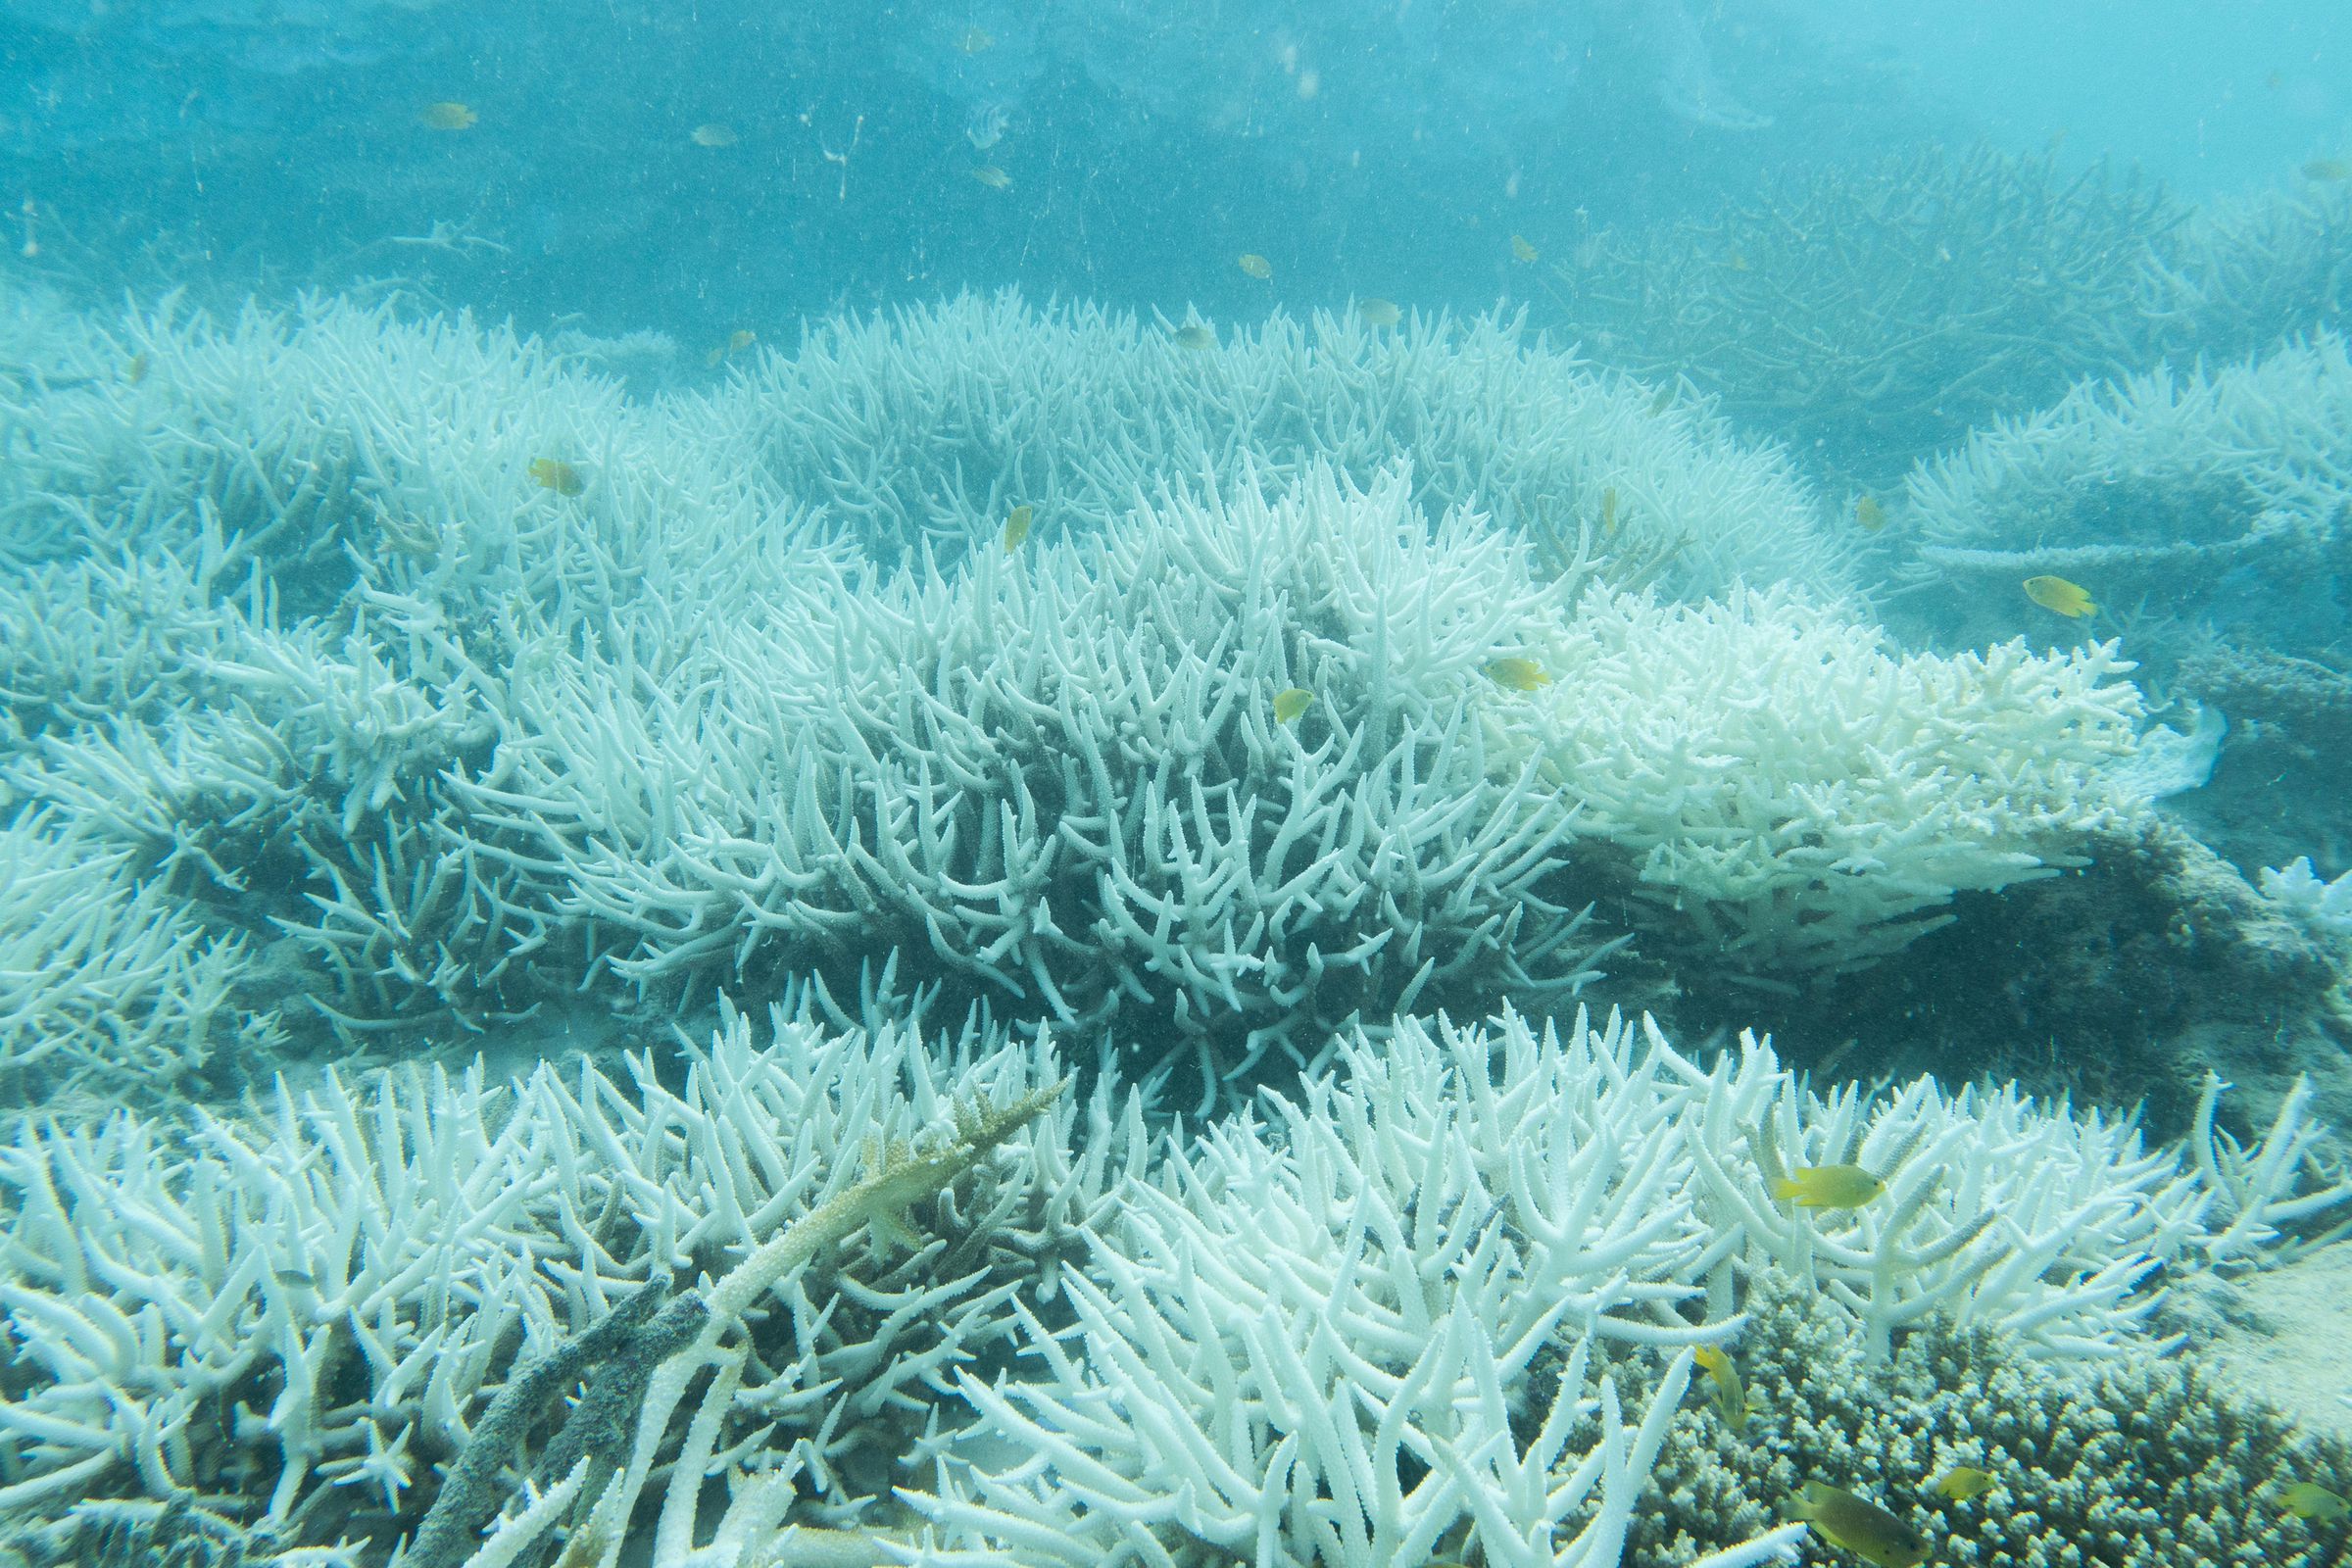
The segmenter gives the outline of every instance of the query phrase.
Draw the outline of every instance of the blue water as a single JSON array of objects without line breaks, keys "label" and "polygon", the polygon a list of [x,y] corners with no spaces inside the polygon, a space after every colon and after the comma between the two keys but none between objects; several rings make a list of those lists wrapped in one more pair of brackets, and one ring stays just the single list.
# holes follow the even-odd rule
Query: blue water
[{"label": "blue water", "polygon": [[[87,4],[43,0],[0,17],[0,160],[12,208],[32,199],[49,255],[84,274],[117,268],[284,290],[398,273],[528,327],[580,316],[607,331],[654,325],[689,339],[743,323],[1017,282],[1032,294],[1244,316],[1366,292],[1467,311],[1527,292],[1508,267],[1511,232],[1557,253],[1592,228],[1704,211],[1770,169],[1856,159],[1927,138],[2034,152],[2059,137],[2070,168],[2109,156],[2201,197],[2274,185],[2346,138],[2352,22],[2327,5],[2255,5],[2229,23],[2195,4],[2020,6],[1714,5],[1669,0],[1228,6],[596,4],[564,10],[526,4]],[[480,120],[463,134],[424,130],[416,112],[437,100],[466,103]],[[1253,288],[1230,264],[1245,249],[1275,263],[1274,287]],[[437,231],[487,243],[437,253],[386,243]],[[699,124],[725,123],[741,140],[712,150],[689,139]],[[991,158],[1014,178],[999,192],[966,177]],[[966,138],[995,114],[1004,132],[984,158]]]}]

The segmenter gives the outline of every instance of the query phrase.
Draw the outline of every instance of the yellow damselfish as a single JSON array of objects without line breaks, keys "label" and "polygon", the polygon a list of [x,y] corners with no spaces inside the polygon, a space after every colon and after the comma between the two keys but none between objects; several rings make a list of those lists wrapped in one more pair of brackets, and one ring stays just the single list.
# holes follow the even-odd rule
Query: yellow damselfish
[{"label": "yellow damselfish", "polygon": [[1880,1568],[1914,1568],[1926,1560],[1930,1544],[1924,1535],[1876,1503],[1827,1483],[1806,1482],[1786,1509],[1789,1517],[1805,1521],[1823,1539],[1857,1555]]},{"label": "yellow damselfish", "polygon": [[2058,576],[2044,574],[2026,578],[2022,585],[2027,596],[2036,605],[2068,618],[2075,618],[2093,613],[2097,609],[2086,590],[2074,582]]},{"label": "yellow damselfish", "polygon": [[1883,529],[1886,520],[1886,509],[1874,496],[1864,495],[1858,499],[1855,505],[1855,521],[1862,530],[1869,533],[1877,533]]},{"label": "yellow damselfish", "polygon": [[2330,1522],[2344,1517],[2351,1506],[2345,1497],[2317,1483],[2304,1482],[2288,1487],[2280,1496],[2283,1510],[2299,1518],[2320,1522]]},{"label": "yellow damselfish", "polygon": [[1369,325],[1377,329],[1385,329],[1396,327],[1402,319],[1401,310],[1395,302],[1379,297],[1365,297],[1357,301],[1356,310],[1361,318]]},{"label": "yellow damselfish", "polygon": [[1286,724],[1298,717],[1315,701],[1311,691],[1296,687],[1284,689],[1276,694],[1272,702],[1273,716],[1278,724]]},{"label": "yellow damselfish", "polygon": [[1731,1356],[1719,1347],[1704,1346],[1693,1348],[1693,1357],[1696,1364],[1705,1371],[1713,1386],[1713,1399],[1719,1413],[1735,1433],[1742,1432],[1749,1413],[1743,1389]]},{"label": "yellow damselfish", "polygon": [[1003,528],[1003,548],[1007,552],[1017,549],[1029,535],[1033,518],[1033,507],[1026,504],[1013,508]]},{"label": "yellow damselfish", "polygon": [[569,463],[555,459],[542,458],[531,461],[525,471],[536,484],[566,497],[576,497],[584,491],[585,480],[579,469]]},{"label": "yellow damselfish", "polygon": [[1237,264],[1242,271],[1250,277],[1260,280],[1270,280],[1273,274],[1271,264],[1264,256],[1254,253],[1243,253],[1237,260]]},{"label": "yellow damselfish", "polygon": [[968,172],[974,180],[992,190],[1006,190],[1013,184],[1011,176],[1000,167],[993,165],[986,165],[972,168]]},{"label": "yellow damselfish", "polygon": [[691,133],[691,140],[698,146],[714,149],[735,146],[740,140],[740,136],[731,126],[718,122],[709,122],[695,126]]},{"label": "yellow damselfish", "polygon": [[1199,323],[1189,323],[1176,329],[1172,335],[1177,346],[1192,351],[1205,351],[1216,348],[1216,337],[1212,328]]},{"label": "yellow damselfish", "polygon": [[1958,1465],[1947,1470],[1934,1481],[1932,1490],[1940,1496],[1954,1501],[1966,1501],[1981,1495],[1996,1485],[1996,1478],[1988,1472],[1972,1466]]},{"label": "yellow damselfish", "polygon": [[1772,1183],[1772,1196],[1777,1200],[1794,1200],[1799,1206],[1810,1208],[1854,1208],[1871,1200],[1886,1191],[1884,1180],[1854,1164],[1835,1164],[1798,1168]]},{"label": "yellow damselfish", "polygon": [[1523,264],[1535,263],[1541,254],[1536,247],[1522,236],[1515,233],[1510,236],[1510,246],[1514,260]]},{"label": "yellow damselfish", "polygon": [[418,120],[425,127],[438,131],[462,131],[472,127],[478,122],[478,115],[463,102],[442,101],[428,104],[418,113]]},{"label": "yellow damselfish", "polygon": [[1552,678],[1535,662],[1522,657],[1506,656],[1489,662],[1482,666],[1483,673],[1496,684],[1512,691],[1529,692],[1549,684]]}]

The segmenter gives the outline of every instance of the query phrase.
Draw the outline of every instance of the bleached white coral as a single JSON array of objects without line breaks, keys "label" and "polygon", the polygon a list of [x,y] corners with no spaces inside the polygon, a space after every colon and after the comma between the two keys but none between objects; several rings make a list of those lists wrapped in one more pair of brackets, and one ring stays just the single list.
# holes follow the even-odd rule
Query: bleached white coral
[{"label": "bleached white coral", "polygon": [[[1510,1014],[1480,1028],[1407,1021],[1340,1044],[1338,1070],[1147,1161],[1142,1103],[1106,1083],[1084,1102],[1057,1094],[1050,1053],[975,1029],[935,1053],[900,1029],[838,1035],[787,1018],[764,1049],[736,1018],[675,1087],[542,1066],[509,1088],[408,1072],[281,1093],[255,1120],[204,1120],[189,1138],[128,1113],[87,1130],[27,1122],[0,1154],[0,1297],[11,1321],[0,1425],[17,1439],[0,1505],[53,1515],[83,1499],[227,1491],[296,1541],[409,1539],[426,1564],[504,1561],[566,1524],[573,1560],[612,1562],[637,1498],[658,1499],[656,1568],[771,1562],[789,1533],[823,1526],[937,1563],[1155,1560],[1193,1541],[1259,1564],[1423,1562],[1435,1548],[1522,1563],[1613,1564],[1697,1346],[1736,1344],[1750,1280],[1800,1281],[1877,1350],[1932,1312],[1989,1327],[2033,1353],[2074,1359],[2150,1343],[2143,1323],[2160,1276],[2259,1254],[2274,1220],[2344,1200],[2317,1190],[2298,1122],[2196,1163],[2143,1149],[2131,1127],[2032,1105],[2012,1091],[1813,1096],[1753,1042],[1703,1065],[1641,1024],[1541,1030]],[[1772,1179],[1797,1161],[1861,1160],[1890,1189],[1852,1212],[1796,1213],[1772,1198]],[[909,1541],[887,1501],[910,1455],[927,1527]],[[1763,1561],[1790,1539],[1772,1531],[1720,1561]],[[983,1149],[1042,1107],[1045,1117],[992,1159]],[[956,1179],[935,1201],[926,1159]]]},{"label": "bleached white coral", "polygon": [[1,826],[0,830],[0,1095],[19,1104],[67,1087],[113,1096],[131,1086],[166,1093],[222,1047],[261,1041],[272,1021],[238,1009],[231,995],[244,944],[237,937],[215,935],[137,876],[127,850],[76,833],[55,812],[32,810]]},{"label": "bleached white coral", "polygon": [[1084,305],[1034,311],[1008,293],[812,327],[794,356],[764,355],[738,384],[709,401],[708,417],[727,450],[757,453],[782,493],[851,522],[880,552],[988,539],[1012,506],[1033,505],[1041,526],[1099,530],[1126,514],[1137,494],[1172,488],[1200,500],[1261,483],[1283,488],[1327,466],[1361,487],[1400,462],[1410,465],[1415,505],[1431,518],[1467,507],[1514,527],[1597,535],[1603,576],[1643,571],[1681,595],[1720,593],[1736,582],[1792,582],[1831,595],[1847,586],[1844,565],[1802,486],[1780,454],[1740,442],[1725,422],[1691,400],[1662,405],[1651,387],[1604,376],[1506,318],[1412,318],[1394,330],[1374,330],[1352,315],[1272,316],[1256,328],[1227,332],[1209,353],[1179,346],[1167,330]]},{"label": "bleached white coral", "polygon": [[[1067,1330],[1027,1323],[1039,1372],[967,1382],[980,1432],[941,1457],[934,1487],[914,1499],[936,1526],[921,1562],[1035,1564],[1163,1560],[1189,1542],[1260,1565],[1424,1562],[1434,1549],[1522,1563],[1613,1563],[1660,1423],[1687,1384],[1690,1345],[1737,1343],[1748,1281],[1794,1279],[1862,1329],[1874,1355],[1931,1313],[1991,1328],[2030,1353],[2074,1360],[2142,1348],[2157,1274],[2203,1266],[2214,1188],[2175,1152],[2147,1152],[2131,1126],[2034,1105],[2012,1089],[1948,1096],[1924,1079],[1885,1097],[1811,1094],[1754,1041],[1702,1066],[1644,1023],[1544,1029],[1509,1014],[1481,1029],[1404,1021],[1378,1043],[1360,1036],[1342,1050],[1343,1075],[1267,1099],[1268,1122],[1236,1116],[1170,1160],[1106,1230]],[[1889,1190],[1851,1212],[1798,1212],[1772,1197],[1772,1182],[1798,1163],[1853,1160],[1885,1174]],[[2303,1179],[2292,1153],[2269,1139],[2246,1166],[2277,1202]],[[1628,1383],[1587,1384],[1589,1348],[1605,1341]]]},{"label": "bleached white coral", "polygon": [[2261,869],[2258,884],[2264,897],[2313,926],[2333,933],[2352,935],[2352,871],[2325,881],[2316,874],[2309,856],[2298,857],[2283,867]]},{"label": "bleached white coral", "polygon": [[[1430,531],[1396,472],[1359,494],[1320,472],[1271,503],[1253,485],[1209,506],[1175,497],[1096,536],[978,555],[959,576],[929,570],[886,583],[814,573],[771,614],[711,633],[704,650],[625,701],[575,661],[555,661],[530,705],[550,721],[457,792],[477,814],[539,829],[515,854],[544,868],[534,894],[566,918],[608,932],[613,967],[647,981],[724,985],[770,965],[822,966],[899,947],[927,955],[960,985],[1073,1026],[1139,1019],[1172,1051],[1198,1052],[1210,1076],[1271,1049],[1310,1054],[1339,1021],[1501,987],[1529,997],[1572,994],[1600,944],[1544,889],[1563,816],[1536,783],[1532,759],[1493,776],[1473,704],[1480,663],[1545,625],[1561,590],[1531,568],[1526,545],[1456,513]],[[1303,716],[1279,722],[1271,700],[1290,686],[1315,694]]]},{"label": "bleached white coral", "polygon": [[2248,363],[2218,369],[2160,368],[2120,382],[2085,381],[2049,409],[1980,431],[1961,449],[1917,467],[1906,484],[1921,577],[1946,581],[1963,594],[1987,579],[1997,584],[2002,606],[2018,604],[2017,579],[2045,571],[2079,580],[2103,605],[2149,613],[2191,614],[2264,641],[2291,646],[2336,634],[2344,612],[2328,595],[2347,507],[2352,505],[2352,364],[2341,336],[2323,330]]},{"label": "bleached white coral", "polygon": [[1496,696],[1492,711],[1544,758],[1545,777],[1577,811],[1571,830],[1583,854],[1622,858],[1643,925],[1701,960],[1759,977],[1849,969],[1875,961],[1950,917],[1943,910],[1957,891],[1998,888],[2082,861],[2086,835],[2124,823],[2139,804],[2110,781],[2106,769],[2131,754],[2139,699],[2112,643],[2058,657],[2031,654],[2018,642],[1957,657],[1899,653],[1878,629],[1783,592],[1737,593],[1724,602],[1684,608],[1601,589],[1584,597],[1543,658],[1552,681],[1535,693]]},{"label": "bleached white coral", "polygon": [[[87,1130],[23,1123],[0,1155],[0,1296],[10,1318],[0,1428],[13,1436],[1,1506],[55,1509],[81,1498],[234,1486],[268,1526],[318,1543],[409,1529],[497,1387],[521,1364],[645,1289],[726,1269],[857,1180],[858,1149],[910,1144],[975,1095],[1003,1097],[1052,1077],[1050,1051],[974,1030],[935,1051],[904,1029],[838,1035],[781,1017],[766,1048],[735,1017],[673,1091],[642,1060],[625,1087],[592,1068],[545,1064],[510,1087],[440,1073],[390,1073],[351,1088],[329,1073],[305,1092],[286,1086],[253,1119],[201,1117],[191,1135],[126,1112]],[[745,1419],[777,1424],[821,1496],[846,1501],[844,1471],[892,1419],[920,1422],[949,1367],[1006,1330],[1005,1296],[1055,1267],[1142,1146],[1139,1111],[1062,1103],[1018,1150],[925,1214],[923,1248],[902,1254],[878,1237],[774,1282],[783,1310],[750,1346],[741,1394]],[[1083,1154],[1069,1141],[1081,1116],[1093,1121]]]}]

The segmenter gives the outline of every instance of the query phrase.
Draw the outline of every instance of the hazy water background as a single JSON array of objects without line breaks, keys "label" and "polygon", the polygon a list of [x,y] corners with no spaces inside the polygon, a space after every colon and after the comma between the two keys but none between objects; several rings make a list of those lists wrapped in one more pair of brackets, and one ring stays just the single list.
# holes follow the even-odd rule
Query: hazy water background
[{"label": "hazy water background", "polygon": [[[1859,160],[1912,142],[2057,151],[2069,168],[2111,157],[2201,199],[2292,180],[2299,165],[2352,146],[2352,10],[2327,0],[2248,4],[1831,0],[1710,5],[1698,0],[1408,0],[1404,3],[748,4],[735,0],[547,4],[359,0],[9,0],[0,16],[0,188],[15,244],[30,238],[60,276],[101,288],[185,283],[221,298],[396,279],[435,300],[540,327],[660,328],[692,345],[747,326],[776,334],[798,316],[1017,282],[1030,294],[1237,318],[1372,294],[1472,311],[1534,292],[1507,250],[1514,232],[1555,258],[1595,230],[1706,210],[1773,169]],[[417,118],[433,102],[464,103],[479,118],[466,131],[433,131]],[[1235,270],[1245,250],[1271,259],[1270,284]],[[704,125],[723,126],[732,145],[697,145]],[[971,177],[984,165],[1006,172],[1004,189]]]}]

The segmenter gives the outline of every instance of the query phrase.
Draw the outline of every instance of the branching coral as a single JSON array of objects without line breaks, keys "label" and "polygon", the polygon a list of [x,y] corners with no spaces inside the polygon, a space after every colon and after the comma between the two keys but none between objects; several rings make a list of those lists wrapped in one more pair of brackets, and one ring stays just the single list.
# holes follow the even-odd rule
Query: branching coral
[{"label": "branching coral", "polygon": [[2026,575],[2054,572],[2081,582],[2101,605],[2157,625],[2210,628],[2249,647],[2307,655],[2344,640],[2347,610],[2339,586],[2352,566],[2352,539],[2343,522],[2352,502],[2352,365],[2342,338],[2324,332],[2250,363],[2213,371],[2158,369],[2117,384],[2085,382],[2050,408],[1977,432],[1963,448],[1916,470],[1907,483],[1909,514],[1918,534],[1916,577],[1935,584],[1964,629],[2013,628],[2033,610],[2015,586]]},{"label": "branching coral", "polygon": [[21,1104],[71,1091],[106,1096],[135,1084],[148,1093],[168,1092],[223,1048],[256,1048],[269,1037],[275,1020],[238,1008],[231,994],[242,954],[240,941],[212,935],[157,890],[139,882],[127,852],[74,834],[53,813],[33,810],[0,827],[0,1096]]},{"label": "branching coral", "polygon": [[[0,1298],[10,1314],[0,1425],[14,1435],[0,1507],[66,1522],[193,1492],[284,1547],[408,1541],[420,1565],[603,1562],[646,1535],[654,1568],[729,1568],[879,1547],[933,1561],[1184,1560],[1205,1549],[1264,1564],[1423,1562],[1436,1548],[1529,1564],[1614,1565],[1648,1505],[1645,1479],[1701,1347],[1737,1341],[1753,1302],[1792,1281],[1879,1365],[1950,1318],[2063,1363],[2145,1348],[2153,1280],[2259,1256],[2281,1219],[2317,1223],[2341,1204],[2293,1115],[2247,1147],[2208,1139],[2198,1159],[2143,1151],[2129,1128],[2032,1107],[2013,1093],[1812,1097],[1759,1046],[1704,1068],[1644,1025],[1542,1031],[1510,1015],[1480,1029],[1407,1021],[1340,1043],[1338,1068],[1149,1162],[1140,1099],[1063,1097],[1050,1053],[972,1028],[948,1052],[924,1052],[905,1030],[834,1035],[787,1018],[762,1050],[737,1018],[675,1090],[541,1067],[503,1092],[441,1075],[386,1074],[354,1092],[331,1077],[245,1121],[204,1120],[187,1139],[127,1113],[92,1130],[25,1124],[0,1157]],[[1891,1188],[1875,1209],[1802,1217],[1775,1208],[1768,1183],[1789,1161],[1837,1156],[1884,1169]],[[1790,1533],[1745,1531],[1720,1568],[1771,1557]]]},{"label": "branching coral", "polygon": [[[1923,1079],[1885,1099],[1812,1096],[1753,1043],[1704,1069],[1647,1028],[1577,1025],[1554,1035],[1509,1016],[1483,1030],[1410,1023],[1344,1050],[1345,1076],[1267,1099],[1268,1122],[1232,1118],[1133,1196],[1073,1292],[1074,1329],[1026,1324],[1043,1375],[965,1382],[986,1438],[943,1458],[936,1487],[914,1499],[939,1532],[924,1561],[1183,1560],[1200,1548],[1260,1564],[1423,1562],[1435,1547],[1491,1561],[1599,1563],[1659,1537],[1657,1497],[1623,1485],[1622,1456],[1645,1458],[1689,1379],[1690,1346],[1750,1343],[1747,1310],[1800,1290],[1805,1316],[1838,1326],[1849,1398],[1933,1324],[1975,1323],[2013,1350],[2067,1365],[2147,1349],[2152,1277],[2203,1268],[2222,1236],[2204,1222],[2217,1190],[2176,1152],[2145,1152],[2131,1128],[2034,1107],[2012,1091],[1947,1097]],[[1845,1215],[1791,1213],[1771,1199],[1770,1181],[1794,1162],[1849,1159],[1886,1171],[1890,1191]],[[2290,1124],[2251,1157],[2224,1156],[2283,1213],[2306,1179]],[[1752,1507],[1708,1540],[1734,1560],[1757,1561],[1781,1540]]]},{"label": "branching coral", "polygon": [[1594,236],[1559,273],[1563,310],[1599,359],[1650,375],[1690,375],[1742,424],[1778,435],[1801,456],[1865,484],[1893,483],[1910,463],[2001,415],[2050,400],[2080,376],[2146,363],[2155,334],[2142,302],[2183,211],[2161,192],[2098,169],[2064,176],[2053,158],[1931,150],[1892,157],[1863,171],[1832,169],[1771,182],[1747,205],[1636,237]]},{"label": "branching coral", "polygon": [[[1872,1497],[1926,1533],[1936,1563],[2043,1565],[2114,1561],[2159,1568],[2317,1567],[2338,1560],[2342,1527],[2289,1517],[2280,1503],[2285,1487],[2305,1478],[2340,1488],[2352,1479],[2352,1449],[2297,1431],[2190,1357],[2132,1356],[2089,1365],[2025,1358],[1998,1333],[1938,1323],[1922,1328],[1886,1365],[1872,1366],[1852,1326],[1816,1311],[1808,1292],[1783,1284],[1764,1288],[1735,1351],[1751,1415],[1740,1434],[1693,1400],[1677,1415],[1662,1446],[1650,1503],[1633,1519],[1628,1544],[1633,1560],[1675,1568],[1760,1528],[1805,1481],[1825,1481]],[[1993,1489],[1969,1502],[1940,1496],[1933,1483],[1963,1464],[1989,1472]]]},{"label": "branching coral", "polygon": [[1127,514],[1137,493],[1172,489],[1198,500],[1294,484],[1326,466],[1361,488],[1400,462],[1410,464],[1416,507],[1432,518],[1464,507],[1524,528],[1593,532],[1597,570],[1612,581],[1652,575],[1666,591],[1697,597],[1740,582],[1791,582],[1828,594],[1845,586],[1843,564],[1784,461],[1735,440],[1722,421],[1691,402],[1662,406],[1649,388],[1605,376],[1502,319],[1415,319],[1387,332],[1349,316],[1298,321],[1279,315],[1205,353],[1178,346],[1168,332],[1085,307],[1034,313],[1011,294],[989,301],[969,296],[883,320],[828,322],[812,328],[797,356],[770,356],[707,410],[726,449],[758,452],[781,492],[854,524],[870,549],[893,554],[928,540],[951,557],[994,532],[1012,506],[1033,505],[1042,526],[1094,532]]},{"label": "branching coral", "polygon": [[1495,719],[1544,758],[1545,777],[1578,811],[1569,830],[1579,859],[1630,879],[1639,924],[1686,960],[1756,979],[1789,978],[1867,965],[1933,928],[1957,890],[1997,888],[2082,859],[2091,834],[2124,822],[2136,808],[2105,771],[2131,752],[2138,700],[2111,644],[2068,656],[2034,656],[2015,643],[1960,658],[1898,654],[1878,631],[1787,595],[1751,594],[1688,609],[1599,590],[1584,598],[1544,657],[1554,680],[1537,693],[1494,699]]},{"label": "branching coral", "polygon": [[[810,582],[783,612],[730,634],[635,703],[618,704],[576,664],[550,672],[578,696],[579,717],[501,756],[495,776],[459,788],[474,812],[540,826],[515,857],[555,870],[538,895],[563,916],[610,931],[613,966],[648,983],[737,986],[772,969],[850,963],[899,946],[924,955],[958,986],[1065,1025],[1118,1024],[1197,1054],[1211,1077],[1275,1048],[1304,1059],[1340,1020],[1472,995],[1566,996],[1601,945],[1545,885],[1563,820],[1525,761],[1492,779],[1473,702],[1483,662],[1541,633],[1561,591],[1532,570],[1525,546],[1458,513],[1429,532],[1396,474],[1359,496],[1323,473],[1270,505],[1252,487],[1210,507],[1172,499],[1094,538],[980,558],[959,577],[931,572],[883,585]],[[1303,717],[1278,722],[1271,698],[1289,686],[1316,694]]]},{"label": "branching coral", "polygon": [[[255,1119],[204,1119],[183,1143],[165,1126],[124,1114],[89,1131],[23,1126],[1,1157],[0,1291],[11,1320],[0,1425],[14,1436],[0,1505],[48,1513],[113,1494],[235,1494],[247,1515],[288,1545],[405,1534],[443,1486],[432,1467],[459,1456],[516,1368],[679,1274],[735,1278],[748,1258],[769,1263],[711,1318],[754,1319],[735,1343],[745,1417],[795,1450],[821,1506],[921,1426],[949,1367],[1004,1336],[1011,1289],[1044,1286],[1143,1147],[1139,1107],[1093,1102],[1087,1154],[1070,1152],[1079,1105],[1059,1106],[1002,1162],[963,1161],[924,1192],[899,1190],[933,1152],[1010,1133],[970,1107],[1012,1104],[1053,1077],[1048,1053],[974,1032],[935,1054],[903,1030],[834,1036],[783,1018],[763,1050],[737,1018],[673,1093],[641,1061],[629,1089],[585,1066],[570,1080],[552,1065],[504,1090],[437,1074],[390,1074],[354,1090],[330,1076],[305,1095],[285,1088]],[[905,1253],[879,1233],[813,1265],[806,1252],[775,1266],[777,1238],[858,1191],[860,1147],[893,1202],[860,1215],[899,1237],[890,1208],[913,1206],[924,1243]],[[519,1418],[509,1434],[533,1456],[553,1431]]]}]

